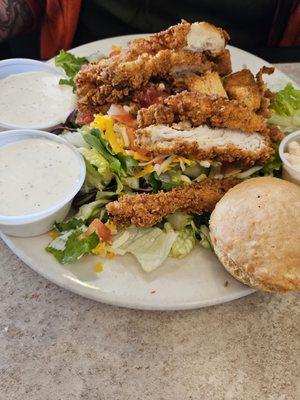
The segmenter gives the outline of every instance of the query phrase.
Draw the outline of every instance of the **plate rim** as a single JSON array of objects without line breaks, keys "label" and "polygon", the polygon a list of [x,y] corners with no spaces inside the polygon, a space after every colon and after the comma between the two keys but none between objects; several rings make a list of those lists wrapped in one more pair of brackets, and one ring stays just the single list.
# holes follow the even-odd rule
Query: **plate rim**
[{"label": "plate rim", "polygon": [[[13,253],[33,271],[59,287],[88,299],[105,304],[130,309],[154,311],[178,311],[194,309],[198,309],[230,302],[249,295],[257,291],[256,290],[245,285],[241,291],[220,297],[216,300],[206,300],[199,303],[199,301],[194,301],[187,302],[181,305],[170,303],[166,305],[161,305],[139,302],[139,304],[135,304],[131,301],[121,301],[111,298],[106,294],[103,299],[96,295],[94,291],[85,291],[82,285],[77,284],[70,286],[64,284],[64,281],[51,277],[47,273],[47,269],[40,269],[35,266],[30,257],[16,246],[10,236],[6,235],[0,231],[0,237]],[[61,278],[61,274],[57,276]]]}]

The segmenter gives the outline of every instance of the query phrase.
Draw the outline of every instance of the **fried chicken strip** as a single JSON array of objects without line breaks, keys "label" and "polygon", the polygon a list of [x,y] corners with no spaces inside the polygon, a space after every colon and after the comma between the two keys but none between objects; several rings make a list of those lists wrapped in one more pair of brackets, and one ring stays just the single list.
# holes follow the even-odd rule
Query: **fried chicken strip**
[{"label": "fried chicken strip", "polygon": [[180,72],[206,71],[212,69],[213,63],[207,60],[204,54],[185,50],[162,50],[153,56],[146,53],[141,55],[136,59],[132,61],[122,62],[114,62],[109,65],[104,67],[101,63],[92,65],[78,74],[76,79],[78,102],[78,107],[80,111],[90,111],[94,113],[98,111],[99,107],[107,103],[119,102],[124,98],[131,95],[134,91],[146,85],[151,78],[166,78],[168,75]]},{"label": "fried chicken strip", "polygon": [[182,23],[150,37],[149,39],[138,39],[133,41],[117,56],[101,60],[97,63],[86,66],[76,76],[77,95],[79,99],[78,107],[81,112],[98,112],[99,108],[106,103],[118,102],[146,84],[153,78],[163,78],[179,72],[193,71],[202,72],[209,70],[223,71],[231,67],[230,58],[224,48],[229,37],[225,31],[206,22],[190,23],[183,21]]},{"label": "fried chicken strip", "polygon": [[235,162],[247,166],[251,166],[255,164],[262,165],[266,164],[270,159],[273,153],[273,149],[269,138],[259,133],[244,133],[239,130],[213,129],[203,125],[193,128],[189,128],[183,129],[180,124],[180,130],[176,124],[172,126],[164,125],[152,125],[146,128],[136,131],[135,147],[140,152],[150,154],[154,156],[159,155],[170,155],[175,154],[195,158],[199,160],[215,160],[230,163]]},{"label": "fried chicken strip", "polygon": [[106,207],[107,211],[112,217],[114,223],[118,226],[123,227],[133,225],[140,227],[147,227],[152,226],[161,221],[168,215],[173,213],[178,210],[185,212],[197,213],[200,214],[204,212],[211,212],[214,208],[216,204],[229,189],[241,181],[233,178],[228,178],[221,180],[207,178],[200,182],[182,187],[176,188],[169,192],[160,192],[156,194],[140,194],[132,196],[128,195],[123,196],[117,201],[109,203]]},{"label": "fried chicken strip", "polygon": [[226,31],[207,22],[200,22],[190,23],[184,20],[181,23],[170,27],[166,30],[152,35],[147,39],[137,39],[130,42],[125,50],[127,55],[134,56],[144,53],[154,54],[163,49],[171,49],[175,50],[184,49],[200,52],[206,52],[213,57],[217,57],[224,52],[226,44],[230,38]]},{"label": "fried chicken strip", "polygon": [[175,122],[186,121],[190,121],[194,127],[203,124],[208,124],[213,127],[233,129],[239,129],[245,132],[255,132],[268,133],[264,118],[250,110],[244,105],[235,100],[231,100],[218,96],[211,96],[196,92],[183,91],[179,94],[167,97],[162,104],[154,104],[147,108],[140,109],[137,116],[138,127],[141,128],[156,124],[166,124],[170,125]]}]

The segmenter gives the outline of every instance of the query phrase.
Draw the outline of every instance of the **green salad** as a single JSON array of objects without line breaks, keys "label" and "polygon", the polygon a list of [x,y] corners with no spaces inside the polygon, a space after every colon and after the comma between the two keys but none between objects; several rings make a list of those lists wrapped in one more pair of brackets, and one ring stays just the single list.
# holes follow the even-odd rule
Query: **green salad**
[{"label": "green salad", "polygon": [[[183,258],[199,245],[211,250],[211,245],[208,225],[209,215],[205,213],[200,215],[176,212],[154,226],[145,228],[136,227],[118,228],[110,218],[105,206],[125,194],[154,193],[161,191],[170,191],[175,188],[201,181],[207,177],[217,179],[231,176],[242,180],[264,175],[281,176],[281,161],[276,147],[273,158],[267,165],[256,165],[244,170],[237,168],[226,172],[220,161],[200,160],[175,155],[151,157],[129,149],[126,145],[128,141],[127,127],[132,123],[127,115],[125,119],[99,114],[94,116],[93,121],[82,126],[77,125],[72,118],[56,132],[78,149],[83,156],[86,166],[86,177],[84,185],[74,201],[74,215],[66,221],[56,224],[51,234],[53,239],[46,248],[62,264],[72,263],[87,254],[108,258],[129,253],[135,256],[144,270],[149,272],[160,266],[167,257]],[[287,132],[300,128],[300,91],[289,84],[276,94],[272,107],[272,115],[269,122],[280,127]],[[72,56],[62,51],[57,58],[57,64],[64,68],[68,76],[68,80],[61,83],[74,85],[74,77],[78,71],[88,60]]]}]

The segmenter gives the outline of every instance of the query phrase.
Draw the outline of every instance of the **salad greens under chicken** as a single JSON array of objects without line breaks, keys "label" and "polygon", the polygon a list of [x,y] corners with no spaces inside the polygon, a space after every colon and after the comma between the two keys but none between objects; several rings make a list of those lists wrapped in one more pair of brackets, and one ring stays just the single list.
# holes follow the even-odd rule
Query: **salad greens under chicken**
[{"label": "salad greens under chicken", "polygon": [[[245,169],[229,167],[216,160],[200,160],[190,157],[172,154],[151,156],[128,148],[131,133],[136,123],[126,108],[119,105],[112,105],[106,114],[96,114],[91,122],[80,124],[75,123],[76,111],[64,123],[53,131],[75,146],[83,156],[86,166],[86,177],[84,185],[74,201],[74,215],[63,222],[56,223],[51,233],[52,239],[46,249],[62,264],[72,263],[87,254],[108,258],[129,253],[135,256],[145,271],[149,272],[160,266],[168,256],[178,258],[184,257],[192,251],[194,247],[200,245],[207,249],[211,248],[208,225],[209,213],[195,214],[178,211],[168,216],[154,226],[148,227],[118,227],[110,218],[105,206],[125,194],[134,195],[142,193],[153,194],[163,191],[168,192],[176,188],[202,181],[207,178],[218,179],[232,177],[242,180],[257,176],[273,175],[281,176],[281,163],[276,147],[272,160],[266,165],[255,165]],[[285,88],[277,93],[273,102],[270,124],[278,125],[288,132],[300,127],[300,91],[287,84]],[[57,65],[64,68],[68,77],[62,84],[75,85],[74,76],[87,61],[85,57],[76,57],[66,52],[61,52],[57,59]]]}]

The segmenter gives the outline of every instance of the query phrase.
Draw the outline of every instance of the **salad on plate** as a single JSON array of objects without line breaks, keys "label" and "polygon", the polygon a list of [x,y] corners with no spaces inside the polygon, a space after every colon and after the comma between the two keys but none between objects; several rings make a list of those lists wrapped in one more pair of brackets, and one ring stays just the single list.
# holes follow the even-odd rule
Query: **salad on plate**
[{"label": "salad on plate", "polygon": [[108,57],[77,57],[63,50],[56,58],[56,66],[64,68],[67,77],[59,83],[72,86],[77,96],[77,107],[64,124],[56,127],[53,131],[75,146],[83,156],[86,166],[86,178],[83,186],[74,201],[73,214],[66,220],[55,225],[51,233],[52,239],[46,249],[62,264],[72,263],[88,254],[108,259],[130,253],[136,257],[144,271],[150,272],[160,266],[167,257],[184,258],[196,245],[212,250],[208,225],[210,215],[216,204],[229,189],[244,180],[260,176],[281,176],[281,161],[278,155],[278,147],[284,133],[300,128],[300,91],[289,83],[277,93],[270,92],[263,79],[263,74],[272,74],[274,68],[264,67],[254,76],[248,68],[232,73],[230,53],[226,46],[229,36],[225,31],[205,22],[191,23],[183,22],[147,39],[132,40],[124,49],[114,47]]}]

